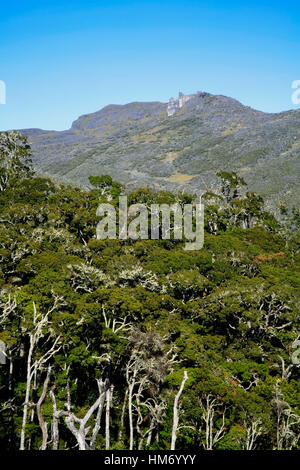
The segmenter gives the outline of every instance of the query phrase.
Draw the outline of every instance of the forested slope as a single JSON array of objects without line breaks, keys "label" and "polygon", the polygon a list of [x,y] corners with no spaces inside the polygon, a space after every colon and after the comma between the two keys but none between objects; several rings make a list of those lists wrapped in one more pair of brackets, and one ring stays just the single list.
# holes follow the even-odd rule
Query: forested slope
[{"label": "forested slope", "polygon": [[189,100],[172,115],[168,116],[166,103],[154,102],[135,102],[124,105],[109,105],[96,112],[79,117],[69,130],[57,132],[38,129],[27,129],[23,131],[29,138],[33,151],[33,161],[38,172],[60,178],[86,188],[89,175],[105,173],[134,190],[146,186],[151,188],[172,191],[200,192],[216,185],[215,176],[218,170],[236,171],[247,180],[250,190],[264,195],[267,204],[274,208],[279,201],[289,202],[290,206],[299,204],[300,118],[300,109],[274,114],[261,112],[243,105],[233,98],[201,92],[184,97]]},{"label": "forested slope", "polygon": [[[18,134],[1,134],[0,212],[0,339],[6,347],[6,363],[0,366],[0,448],[5,449],[170,449],[172,433],[174,400],[186,371],[188,376],[178,406],[179,424],[175,449],[299,449],[300,415],[300,371],[293,345],[299,336],[299,211],[288,212],[282,207],[283,221],[280,225],[271,214],[265,211],[262,198],[252,193],[239,196],[243,181],[235,174],[221,172],[215,193],[205,194],[205,243],[203,249],[189,252],[183,250],[183,240],[96,240],[97,208],[100,202],[108,201],[116,206],[123,186],[104,178],[90,191],[58,185],[49,179],[35,177],[31,170],[30,150]],[[192,202],[194,196],[141,189],[128,194],[128,203]]]}]

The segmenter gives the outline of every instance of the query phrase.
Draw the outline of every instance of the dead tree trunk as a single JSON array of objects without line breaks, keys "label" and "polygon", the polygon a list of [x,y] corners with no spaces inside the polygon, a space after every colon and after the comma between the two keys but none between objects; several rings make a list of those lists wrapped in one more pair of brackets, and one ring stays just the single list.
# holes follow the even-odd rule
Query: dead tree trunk
[{"label": "dead tree trunk", "polygon": [[108,380],[107,379],[104,381],[100,380],[99,379],[98,384],[100,399],[96,417],[95,424],[94,429],[93,427],[92,437],[90,443],[90,449],[93,450],[95,449],[96,439],[101,427],[101,421],[104,405],[106,394],[109,384]]},{"label": "dead tree trunk", "polygon": [[125,393],[123,405],[122,410],[120,426],[119,435],[119,442],[123,441],[122,440],[123,432],[124,428],[125,416],[127,402],[128,396],[128,388],[127,388]]},{"label": "dead tree trunk", "polygon": [[53,410],[53,414],[51,430],[52,438],[52,449],[54,450],[58,450],[59,444],[59,436],[58,419],[61,413],[57,411],[57,408],[55,396],[52,390],[50,392],[50,397],[52,402]]},{"label": "dead tree trunk", "polygon": [[[99,397],[97,399],[87,412],[83,418],[78,418],[71,410],[71,404],[69,390],[67,390],[67,411],[58,411],[59,416],[64,416],[66,425],[76,439],[80,451],[81,450],[88,450],[89,448],[87,441],[87,436],[91,427],[86,425],[94,412],[99,406],[102,400],[102,394],[99,394]],[[98,386],[99,391],[100,389],[100,380],[97,380]],[[78,429],[75,425],[75,422],[79,424]],[[105,390],[104,394],[107,392]]]},{"label": "dead tree trunk", "polygon": [[245,450],[254,450],[256,441],[261,434],[263,433],[263,429],[261,425],[261,419],[259,419],[252,421],[247,427],[247,432]]},{"label": "dead tree trunk", "polygon": [[135,386],[136,380],[136,376],[138,371],[136,363],[135,362],[133,373],[131,378],[129,378],[129,369],[127,369],[127,381],[129,385],[128,386],[128,408],[129,418],[130,438],[130,450],[133,450],[134,436],[133,412],[133,391]]},{"label": "dead tree trunk", "polygon": [[40,446],[40,450],[46,450],[47,446],[48,434],[48,423],[45,422],[43,415],[42,408],[42,404],[44,401],[47,393],[49,381],[50,380],[51,368],[52,367],[48,366],[46,379],[45,379],[42,393],[38,401],[36,406],[37,408],[37,414],[39,422],[42,432],[42,445]]},{"label": "dead tree trunk", "polygon": [[215,417],[216,411],[217,406],[218,408],[217,400],[209,394],[205,397],[205,405],[200,399],[200,406],[203,411],[203,419],[205,423],[205,428],[206,440],[204,446],[205,450],[212,450],[215,444],[224,436],[225,430],[225,422],[226,406],[222,414],[222,423],[219,429],[214,432]]},{"label": "dead tree trunk", "polygon": [[113,391],[114,387],[115,386],[111,385],[106,392],[106,416],[105,414],[106,420],[105,430],[106,442],[106,449],[107,451],[110,447],[110,409],[112,401]]},{"label": "dead tree trunk", "polygon": [[172,433],[171,446],[170,450],[175,450],[175,447],[177,435],[178,421],[179,421],[178,414],[178,405],[179,399],[183,391],[185,383],[188,379],[187,371],[184,371],[184,376],[182,380],[180,388],[176,396],[175,397],[173,409],[173,424]]}]

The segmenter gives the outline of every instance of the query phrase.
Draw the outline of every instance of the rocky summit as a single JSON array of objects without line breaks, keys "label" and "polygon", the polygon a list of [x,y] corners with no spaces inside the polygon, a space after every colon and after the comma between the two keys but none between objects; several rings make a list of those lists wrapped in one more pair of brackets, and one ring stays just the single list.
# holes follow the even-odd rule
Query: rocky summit
[{"label": "rocky summit", "polygon": [[217,170],[236,171],[248,182],[249,190],[263,194],[268,202],[273,204],[282,201],[296,205],[300,199],[299,181],[300,167],[300,109],[273,114],[261,112],[245,106],[236,100],[228,97],[201,92],[190,95],[179,94],[178,99],[170,98],[169,103],[153,102],[134,102],[124,105],[109,105],[94,113],[81,116],[73,123],[71,129],[64,131],[49,131],[38,129],[21,130],[27,135],[32,146],[34,164],[38,171],[85,187],[90,185],[87,178],[91,175],[108,174],[131,189],[140,186],[174,191],[181,190],[196,193],[213,188]]}]

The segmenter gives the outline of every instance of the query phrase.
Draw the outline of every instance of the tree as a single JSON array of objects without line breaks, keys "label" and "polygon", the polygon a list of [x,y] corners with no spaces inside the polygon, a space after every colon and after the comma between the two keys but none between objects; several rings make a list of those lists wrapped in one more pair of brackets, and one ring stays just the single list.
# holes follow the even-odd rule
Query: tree
[{"label": "tree", "polygon": [[[52,394],[53,412],[56,419],[63,415],[67,427],[71,431],[77,442],[79,450],[85,450],[90,449],[87,442],[88,436],[90,432],[91,448],[94,448],[96,438],[100,428],[100,421],[104,405],[104,400],[108,389],[107,382],[97,378],[97,382],[99,393],[98,397],[82,418],[77,417],[71,408],[71,402],[69,386],[67,386],[67,411],[60,411],[56,409],[56,401],[53,391]],[[88,425],[89,421],[93,414],[98,408],[98,410],[93,429]],[[75,426],[79,423],[79,427]]]},{"label": "tree", "polygon": [[107,197],[112,187],[113,181],[110,175],[101,175],[99,176],[89,176],[89,180],[90,184],[100,190],[101,195],[106,195]]},{"label": "tree", "polygon": [[[138,448],[142,447],[145,437],[151,435],[156,425],[160,424],[160,415],[164,408],[163,400],[154,396],[159,393],[160,387],[164,379],[170,371],[175,360],[176,355],[170,356],[174,348],[171,348],[166,354],[164,351],[164,342],[160,335],[151,331],[144,333],[137,328],[132,328],[128,337],[129,343],[132,349],[129,359],[126,365],[126,379],[128,387],[127,395],[128,399],[129,439],[129,447],[132,451],[134,447],[134,430],[136,429],[140,439]],[[146,408],[148,415],[147,417],[142,417],[142,407]],[[142,431],[140,424],[149,422],[145,431]],[[134,423],[135,415],[137,416],[135,426]],[[147,444],[150,445],[150,437]]]},{"label": "tree", "polygon": [[[173,438],[173,447],[184,451],[201,447],[209,449],[295,449],[299,444],[299,391],[300,369],[295,358],[295,346],[299,333],[299,233],[291,234],[264,211],[263,200],[250,193],[233,197],[229,203],[210,194],[204,247],[201,251],[187,252],[182,249],[182,242],[171,240],[96,240],[95,235],[99,199],[106,200],[100,189],[86,190],[58,185],[45,178],[12,176],[4,191],[0,192],[0,339],[5,345],[5,363],[0,365],[0,449],[17,450],[21,436],[25,449],[168,449]],[[193,196],[141,189],[127,195],[130,202],[158,203],[191,202]],[[184,370],[189,373],[181,396],[175,401],[182,383]],[[116,206],[113,183],[110,194]]]},{"label": "tree", "polygon": [[[205,426],[205,442],[204,446],[205,450],[212,450],[217,443],[224,437],[225,431],[225,421],[226,407],[222,409],[217,399],[210,394],[205,394],[207,395],[200,398],[200,407],[202,411],[202,415]],[[216,426],[217,411],[221,414],[222,418],[218,428]]]},{"label": "tree", "polygon": [[19,178],[17,177],[25,178],[31,176],[33,172],[30,147],[26,137],[17,131],[13,131],[9,132],[0,132],[0,191],[4,191],[7,187],[12,178]]},{"label": "tree", "polygon": [[277,380],[274,387],[273,392],[273,398],[272,403],[273,407],[276,417],[276,449],[280,450],[284,449],[289,450],[296,446],[300,439],[299,426],[300,428],[300,416],[292,410],[291,406],[285,401],[283,393],[280,387],[279,380]]},{"label": "tree", "polygon": [[175,450],[175,446],[176,442],[179,417],[178,416],[178,404],[179,400],[184,388],[185,383],[188,379],[188,376],[187,371],[184,371],[184,376],[182,380],[181,385],[178,392],[175,397],[174,401],[173,412],[173,420],[172,435],[171,446],[170,450]]},{"label": "tree", "polygon": [[52,313],[64,303],[62,298],[58,296],[54,296],[54,302],[51,308],[46,313],[38,312],[36,306],[35,302],[33,302],[33,323],[32,328],[28,330],[29,342],[29,348],[27,358],[27,364],[26,387],[25,399],[23,409],[23,416],[20,443],[20,450],[25,450],[25,442],[27,418],[29,403],[32,379],[43,366],[48,363],[51,358],[60,350],[61,346],[59,342],[61,336],[57,336],[52,345],[47,347],[45,353],[35,359],[34,354],[40,341],[45,335],[45,328],[49,323],[49,315]]},{"label": "tree", "polygon": [[230,172],[220,171],[216,174],[221,180],[221,193],[227,203],[231,202],[234,199],[239,197],[242,186],[246,186],[246,182],[242,177],[238,176],[236,172]]}]

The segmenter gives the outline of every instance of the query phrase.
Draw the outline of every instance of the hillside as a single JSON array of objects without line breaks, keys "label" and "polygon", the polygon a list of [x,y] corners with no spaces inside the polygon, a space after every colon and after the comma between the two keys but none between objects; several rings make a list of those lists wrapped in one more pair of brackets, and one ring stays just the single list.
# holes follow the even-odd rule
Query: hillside
[{"label": "hillside", "polygon": [[202,92],[187,96],[180,94],[178,100],[170,100],[169,104],[157,102],[135,102],[124,105],[110,105],[94,113],[81,116],[72,125],[71,129],[59,132],[36,129],[28,129],[21,131],[28,136],[33,149],[35,167],[42,173],[72,181],[83,186],[88,186],[88,175],[107,174],[127,185],[130,189],[147,186],[153,189],[184,190],[194,192],[206,189],[215,182],[215,175],[218,170],[238,171],[249,183],[249,189],[265,196],[268,202],[282,200],[296,204],[300,199],[299,194],[300,118],[300,110],[269,114],[246,107],[234,99]]},{"label": "hillside", "polygon": [[[17,132],[0,134],[0,450],[123,450],[184,451],[200,455],[201,450],[300,450],[300,330],[299,211],[285,214],[285,222],[280,223],[265,208],[261,197],[250,192],[245,197],[240,194],[241,179],[232,173],[220,172],[222,195],[205,194],[204,245],[200,250],[185,250],[185,240],[175,237],[174,231],[178,229],[178,218],[174,218],[168,232],[163,231],[164,221],[158,223],[160,239],[119,239],[123,226],[117,223],[116,238],[99,239],[98,223],[104,222],[98,212],[99,202],[117,207],[123,188],[118,182],[91,178],[95,189],[89,190],[56,184],[50,179],[34,175],[26,138]],[[182,209],[198,200],[195,195],[141,189],[128,193],[128,205],[143,202],[147,208],[152,204],[179,204]],[[129,233],[132,221],[128,221],[126,228]]]}]

